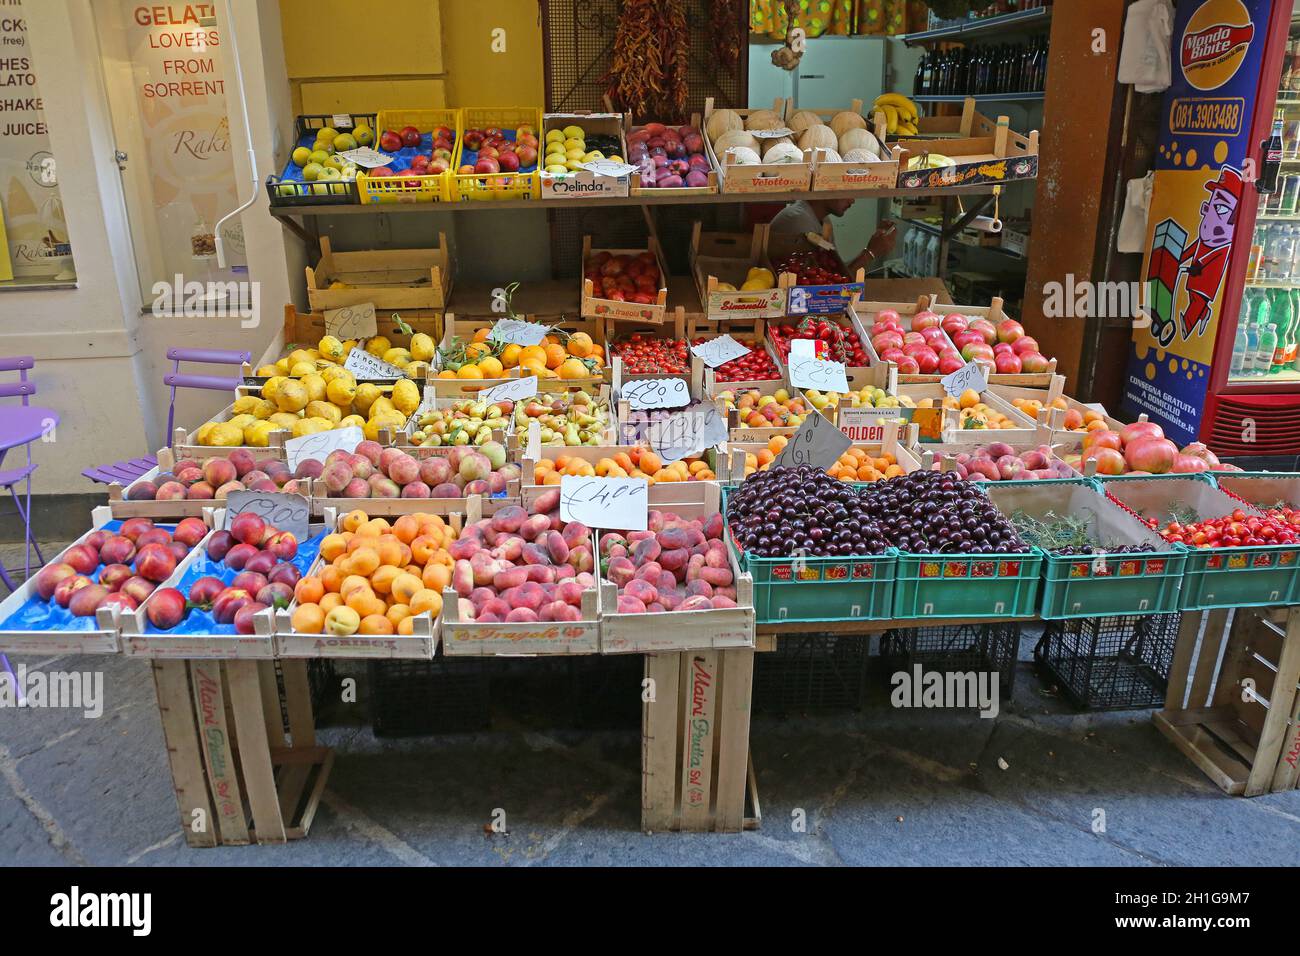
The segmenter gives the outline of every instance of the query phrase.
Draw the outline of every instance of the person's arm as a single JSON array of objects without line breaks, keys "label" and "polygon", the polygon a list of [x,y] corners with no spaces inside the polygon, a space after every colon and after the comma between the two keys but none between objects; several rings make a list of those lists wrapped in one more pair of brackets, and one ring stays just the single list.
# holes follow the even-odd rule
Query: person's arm
[{"label": "person's arm", "polygon": [[884,220],[873,234],[866,247],[853,261],[848,264],[849,271],[853,273],[860,267],[868,271],[881,265],[894,249],[896,238],[896,227],[892,220]]}]

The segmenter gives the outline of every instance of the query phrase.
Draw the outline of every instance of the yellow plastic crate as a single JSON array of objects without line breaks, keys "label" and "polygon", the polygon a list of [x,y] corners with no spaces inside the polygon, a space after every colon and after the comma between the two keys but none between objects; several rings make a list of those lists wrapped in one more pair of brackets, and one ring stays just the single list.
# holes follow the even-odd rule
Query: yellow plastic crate
[{"label": "yellow plastic crate", "polygon": [[[422,175],[406,174],[390,177],[373,177],[360,173],[356,179],[361,204],[439,202],[448,200],[448,173]],[[376,139],[375,148],[378,149],[378,138],[384,130],[399,130],[408,125],[416,127],[423,133],[432,131],[436,126],[445,126],[453,130],[456,138],[451,163],[453,169],[459,154],[461,131],[458,125],[459,110],[451,109],[409,109],[405,110],[383,110],[377,114],[375,131]]]},{"label": "yellow plastic crate", "polygon": [[[448,197],[450,201],[484,201],[540,198],[540,179],[536,168],[530,172],[501,173],[491,176],[456,173],[462,164],[463,134],[465,130],[492,127],[513,130],[528,124],[540,138],[542,112],[540,108],[465,108],[460,110],[458,133],[454,160],[448,178]],[[539,149],[539,168],[542,155]]]}]

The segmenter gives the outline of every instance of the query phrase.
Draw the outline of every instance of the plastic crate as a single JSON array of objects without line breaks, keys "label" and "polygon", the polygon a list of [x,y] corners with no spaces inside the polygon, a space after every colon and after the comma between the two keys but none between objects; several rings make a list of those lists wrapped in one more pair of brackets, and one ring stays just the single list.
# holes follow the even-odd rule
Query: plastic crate
[{"label": "plastic crate", "polygon": [[901,670],[910,672],[917,664],[925,671],[942,671],[946,673],[997,672],[1002,695],[1009,699],[1013,688],[1020,640],[1020,625],[1008,622],[991,622],[980,624],[943,625],[889,630],[882,635],[880,655],[886,674],[891,675]]},{"label": "plastic crate", "polygon": [[1032,616],[1037,612],[1043,557],[1039,550],[1020,553],[984,555],[899,553],[893,617],[900,619],[933,618],[1016,617]]},{"label": "plastic crate", "polygon": [[780,636],[775,651],[755,655],[752,691],[752,705],[755,712],[785,715],[861,710],[864,702],[870,641],[862,635],[813,634]]},{"label": "plastic crate", "polygon": [[[1300,591],[1300,544],[1213,548],[1188,548],[1180,599],[1181,610],[1197,610],[1285,604],[1295,600]],[[1202,519],[1225,516],[1238,509],[1248,514],[1259,514],[1259,509],[1215,486],[1212,479],[1160,477],[1152,480],[1135,479],[1107,484],[1106,493],[1121,505],[1144,519],[1155,519],[1159,525],[1171,520],[1171,507],[1178,506],[1188,507]]]},{"label": "plastic crate", "polygon": [[1020,509],[1038,518],[1049,512],[1088,517],[1093,535],[1099,542],[1123,544],[1152,544],[1159,550],[1153,553],[1104,552],[1092,555],[1057,555],[1042,550],[1044,577],[1039,614],[1046,619],[1093,617],[1104,614],[1151,613],[1178,611],[1179,595],[1186,558],[1185,550],[1174,548],[1131,513],[1100,493],[1096,485],[1087,479],[1063,479],[1059,481],[990,483],[984,490],[1006,515]]},{"label": "plastic crate", "polygon": [[758,558],[737,549],[737,560],[753,579],[756,623],[821,622],[843,620],[877,620],[890,618],[894,602],[895,579],[898,560],[897,552],[891,548],[880,555],[856,557]]},{"label": "plastic crate", "polygon": [[457,142],[451,170],[447,175],[447,198],[452,202],[465,201],[522,200],[540,198],[539,166],[527,172],[504,172],[488,176],[457,173],[465,155],[463,134],[466,130],[496,127],[509,134],[524,124],[530,126],[539,137],[542,126],[542,111],[538,108],[467,108],[460,109]]},{"label": "plastic crate", "polygon": [[[304,205],[331,205],[356,204],[361,202],[357,180],[343,180],[332,182],[307,182],[302,177],[302,170],[289,158],[282,174],[268,176],[266,183],[270,205],[274,207]],[[333,124],[334,114],[305,114],[297,117],[295,124],[295,147],[311,147],[319,130]],[[374,130],[376,118],[374,113],[349,113],[354,128],[363,123]],[[337,131],[346,133],[351,130],[345,128]]]},{"label": "plastic crate", "polygon": [[1161,707],[1164,703],[1181,616],[1178,612],[1158,615],[1096,617],[1049,622],[1034,651],[1034,657],[1043,679],[1052,681],[1072,704],[1084,710],[1112,710]]},{"label": "plastic crate", "polygon": [[[397,176],[376,178],[363,173],[357,176],[359,198],[362,204],[420,203],[448,201],[447,180],[449,172],[419,175],[407,173]],[[421,142],[419,147],[409,147],[398,150],[390,167],[397,173],[409,168],[410,159],[417,153],[423,153],[432,150],[431,130],[439,126],[445,126],[453,130],[456,136],[450,164],[453,169],[459,152],[461,132],[457,125],[458,111],[451,109],[425,109],[421,110],[384,110],[377,113],[374,149],[379,150],[378,139],[384,130],[398,130],[409,125],[421,130]]]},{"label": "plastic crate", "polygon": [[430,661],[411,660],[371,661],[370,666],[371,721],[375,735],[381,737],[397,737],[484,730],[491,725],[489,699],[489,669],[481,658],[437,658]]}]

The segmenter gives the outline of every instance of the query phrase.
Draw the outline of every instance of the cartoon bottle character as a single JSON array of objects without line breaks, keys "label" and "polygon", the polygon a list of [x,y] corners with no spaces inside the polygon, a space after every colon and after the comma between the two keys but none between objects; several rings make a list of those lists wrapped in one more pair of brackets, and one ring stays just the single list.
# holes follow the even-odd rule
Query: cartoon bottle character
[{"label": "cartoon bottle character", "polygon": [[[1218,179],[1204,185],[1210,197],[1201,204],[1201,215],[1197,238],[1184,249],[1179,259],[1178,276],[1184,278],[1188,302],[1180,316],[1183,340],[1204,334],[1212,313],[1212,305],[1218,294],[1227,268],[1243,191],[1243,182],[1240,171],[1225,165],[1220,171]],[[1162,347],[1166,347],[1173,341],[1175,326],[1171,321],[1155,332]],[[1173,290],[1177,301],[1177,284]]]}]

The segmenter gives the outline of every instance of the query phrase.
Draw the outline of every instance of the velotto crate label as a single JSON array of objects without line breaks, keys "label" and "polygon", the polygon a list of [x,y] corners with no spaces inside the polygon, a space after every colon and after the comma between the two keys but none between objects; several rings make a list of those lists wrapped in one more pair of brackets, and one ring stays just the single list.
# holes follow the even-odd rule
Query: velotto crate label
[{"label": "velotto crate label", "polygon": [[690,657],[688,674],[689,688],[689,729],[683,781],[683,804],[694,809],[707,809],[710,797],[709,768],[712,754],[717,690],[717,655],[699,655]]},{"label": "velotto crate label", "polygon": [[865,288],[865,284],[857,281],[832,285],[797,285],[790,288],[787,295],[787,314],[792,315],[827,314],[837,314],[845,311],[855,296],[861,296]]}]

